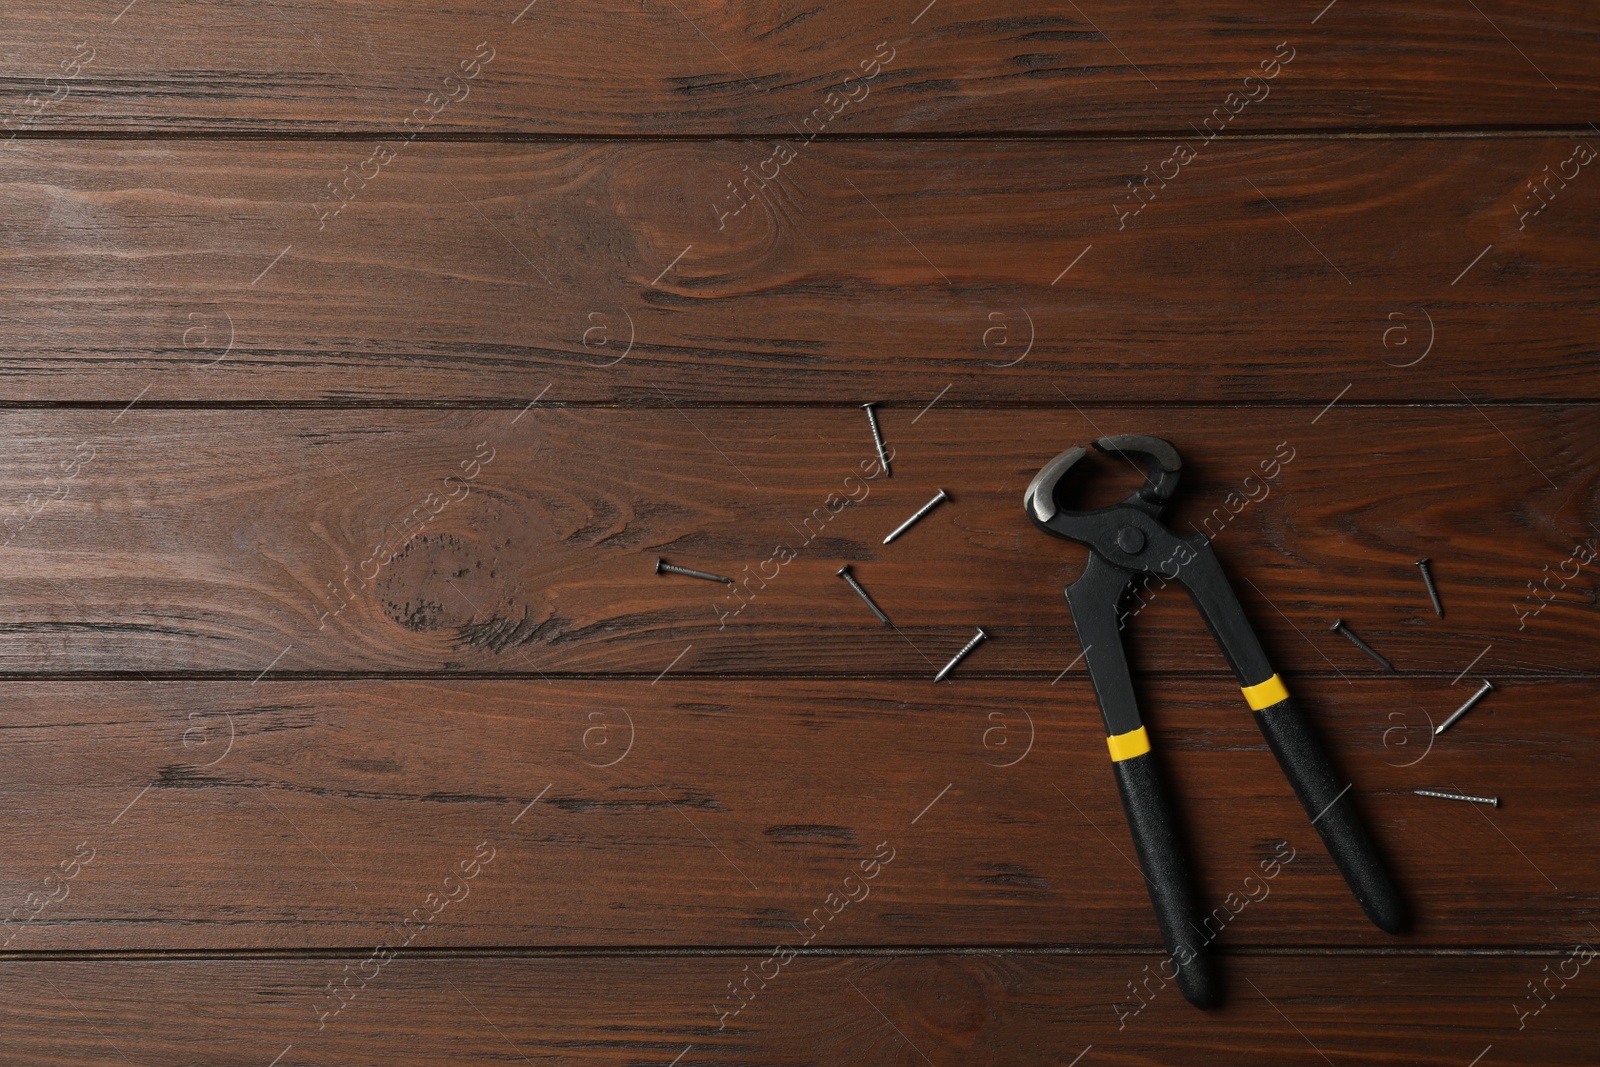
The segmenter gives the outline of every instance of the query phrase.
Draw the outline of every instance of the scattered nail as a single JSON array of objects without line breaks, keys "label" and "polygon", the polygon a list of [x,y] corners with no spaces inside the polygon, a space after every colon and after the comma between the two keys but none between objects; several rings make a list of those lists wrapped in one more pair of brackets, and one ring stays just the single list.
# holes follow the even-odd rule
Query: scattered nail
[{"label": "scattered nail", "polygon": [[935,683],[941,681],[980,643],[988,636],[980,626],[975,635],[935,676]]},{"label": "scattered nail", "polygon": [[1458,720],[1480,701],[1493,688],[1489,680],[1484,680],[1480,689],[1468,698],[1453,714],[1436,728],[1434,732],[1435,736],[1440,735]]},{"label": "scattered nail", "polygon": [[1413,791],[1417,795],[1467,802],[1486,804],[1498,808],[1499,800],[1495,797],[1481,797],[1422,789],[1418,789]]},{"label": "scattered nail", "polygon": [[848,564],[835,573],[844,579],[858,595],[880,621],[886,626],[892,626],[888,618],[854,577]]},{"label": "scattered nail", "polygon": [[1393,664],[1345,626],[1341,619],[1336,619],[1330,628],[1332,632],[1340,633],[1358,648],[1389,672],[1395,672],[1396,670]]},{"label": "scattered nail", "polygon": [[948,494],[941,488],[933,498],[887,536],[883,540],[882,544],[888,544],[898,537],[921,519],[942,501],[949,499]]},{"label": "scattered nail", "polygon": [[656,574],[670,573],[728,584],[733,584],[732,578],[669,564],[662,559],[658,558],[655,571]]},{"label": "scattered nail", "polygon": [[869,422],[879,458],[884,470],[885,476],[890,476],[890,465],[874,408],[877,402],[871,402],[860,405],[868,414]]},{"label": "scattered nail", "polygon": [[1443,618],[1444,614],[1441,601],[1431,571],[1429,558],[1418,559],[1415,564],[1420,570],[1424,583],[1437,617]]}]

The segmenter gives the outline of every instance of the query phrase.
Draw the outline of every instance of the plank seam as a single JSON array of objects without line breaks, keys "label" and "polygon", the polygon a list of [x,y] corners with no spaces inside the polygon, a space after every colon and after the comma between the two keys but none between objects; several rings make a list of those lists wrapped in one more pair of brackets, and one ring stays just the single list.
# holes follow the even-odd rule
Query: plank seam
[{"label": "plank seam", "polygon": [[[398,954],[412,959],[661,959],[746,957],[767,955],[771,947],[760,945],[741,946],[584,946],[449,948],[407,948]],[[998,958],[1019,956],[1106,959],[1163,954],[1165,950],[1161,945],[1033,945],[963,945],[845,946],[830,948],[794,948],[797,957],[836,959],[993,956]],[[0,952],[0,962],[227,961],[281,961],[368,958],[372,948],[363,946],[350,948],[57,950]],[[1485,946],[1452,945],[1379,947],[1288,944],[1245,946],[1216,946],[1211,950],[1221,955],[1238,958],[1315,956],[1325,958],[1541,958],[1570,949],[1570,941],[1543,945]]]},{"label": "plank seam", "polygon": [[[396,671],[392,672],[276,671],[262,685],[289,682],[338,683],[376,681],[462,682],[593,681],[644,682],[658,677],[648,671],[566,672],[548,671]],[[0,672],[0,683],[69,683],[82,684],[143,682],[185,684],[255,682],[262,672],[252,671],[120,672]],[[703,672],[681,671],[673,675],[674,680],[800,682],[861,681],[864,675],[858,672]],[[1512,683],[1565,683],[1600,679],[1600,672],[1559,672],[1548,670],[1515,672],[1515,668],[1502,668],[1500,673]],[[1133,671],[1134,678],[1157,680],[1196,680],[1223,684],[1222,695],[1227,696],[1227,682],[1235,677],[1226,670],[1191,670]],[[1441,680],[1454,677],[1450,670],[1404,670],[1391,673],[1373,670],[1360,675],[1359,681],[1380,682]],[[1031,683],[1058,677],[1059,673],[1047,670],[1038,672],[965,672],[963,678],[970,681]],[[926,681],[926,672],[882,672],[864,676],[870,682]],[[1350,681],[1349,675],[1326,671],[1296,671],[1293,676],[1297,680]],[[1051,636],[1072,634],[1070,626],[1059,630],[1033,629],[1018,636]],[[927,636],[948,636],[945,631],[923,633],[913,628],[901,628],[902,632]]]},{"label": "plank seam", "polygon": [[[1504,139],[1586,136],[1593,132],[1590,122],[1491,126],[1429,126],[1272,128],[1228,133],[1229,141]],[[243,142],[277,141],[366,143],[386,133],[383,127],[367,129],[335,130],[230,130],[226,129],[110,130],[31,129],[13,134],[17,141]],[[1090,131],[1056,130],[887,131],[868,133],[819,133],[807,143],[931,143],[989,141],[1030,142],[1160,142],[1192,137],[1192,128]],[[743,132],[667,134],[605,134],[462,131],[418,132],[410,141],[438,144],[538,144],[770,142],[794,137],[791,128],[757,133]]]}]

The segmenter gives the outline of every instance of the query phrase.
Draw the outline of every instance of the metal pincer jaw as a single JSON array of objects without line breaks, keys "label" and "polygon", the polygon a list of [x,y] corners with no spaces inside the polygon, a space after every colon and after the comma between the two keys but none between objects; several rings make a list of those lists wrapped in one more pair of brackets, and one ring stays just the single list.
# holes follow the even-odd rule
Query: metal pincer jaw
[{"label": "metal pincer jaw", "polygon": [[1084,448],[1075,446],[1059,454],[1041,468],[1025,490],[1024,505],[1026,511],[1036,524],[1046,525],[1055,517],[1059,509],[1055,499],[1056,488],[1064,475],[1087,454]]},{"label": "metal pincer jaw", "polygon": [[1091,511],[1076,511],[1063,507],[1057,500],[1058,487],[1066,474],[1088,454],[1083,447],[1074,447],[1062,452],[1043,467],[1028,486],[1024,495],[1025,509],[1034,522],[1054,535],[1076,539],[1067,533],[1075,519],[1101,514],[1114,508],[1133,507],[1153,518],[1158,517],[1177,487],[1181,470],[1181,460],[1175,448],[1165,440],[1148,436],[1127,434],[1100,438],[1092,444],[1099,451],[1145,465],[1146,481],[1120,504]]}]

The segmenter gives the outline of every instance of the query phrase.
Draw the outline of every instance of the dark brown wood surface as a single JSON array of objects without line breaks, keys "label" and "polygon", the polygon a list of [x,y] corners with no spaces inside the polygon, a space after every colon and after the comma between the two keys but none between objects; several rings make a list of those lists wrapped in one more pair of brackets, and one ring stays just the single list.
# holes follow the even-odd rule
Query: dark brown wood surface
[{"label": "dark brown wood surface", "polygon": [[[721,1031],[714,1009],[729,983],[768,959],[761,954],[686,958],[473,959],[401,958],[379,970],[336,1016],[321,1019],[327,985],[361,972],[363,956],[282,960],[85,961],[0,964],[9,1052],[20,1061],[53,1066],[126,1062],[172,1067],[193,1063],[311,1065],[482,1063],[668,1064],[678,1055],[684,1064],[953,1063],[1056,1065],[1073,1061],[1139,1067],[1177,1063],[1206,1065],[1363,1063],[1395,1067],[1460,1067],[1472,1061],[1527,1067],[1573,1062],[1600,1039],[1592,961],[1581,970],[1568,951],[1529,955],[1451,958],[1448,965],[1409,957],[1236,957],[1225,961],[1238,994],[1217,1013],[1198,1014],[1149,976],[1140,957],[1009,956],[797,957]],[[1576,969],[1580,977],[1535,1001],[1526,983]]]},{"label": "dark brown wood surface", "polygon": [[[730,680],[453,682],[16,683],[5,727],[10,829],[0,901],[24,902],[59,863],[80,850],[90,858],[60,900],[0,923],[6,950],[371,948],[484,841],[493,858],[463,900],[426,926],[422,947],[764,945],[795,933],[852,874],[853,901],[813,945],[999,945],[1153,949],[1155,939],[1088,683],[1080,671],[1059,681],[822,681]],[[1219,945],[1391,948],[1556,945],[1593,938],[1583,913],[1600,870],[1594,836],[1573,833],[1568,814],[1600,803],[1592,774],[1600,733],[1590,682],[1511,683],[1436,741],[1429,732],[1473,687],[1437,679],[1295,681],[1419,912],[1416,928],[1399,942],[1371,926],[1353,901],[1232,685],[1222,678],[1158,678],[1140,687],[1193,846],[1203,897],[1218,907]],[[1413,795],[1414,787],[1499,789],[1506,808],[1489,810]],[[863,892],[859,865],[876,855],[888,858]],[[1510,794],[1503,769],[1514,761],[1527,777]],[[1261,864],[1278,856],[1282,868],[1263,884]]]},{"label": "dark brown wood surface", "polygon": [[[549,402],[903,403],[994,403],[1324,402],[1353,382],[1347,401],[1596,400],[1596,242],[1600,237],[1600,178],[1572,156],[1600,149],[1600,133],[1571,137],[1355,139],[1165,138],[1126,141],[826,143],[806,146],[771,185],[730,190],[776,151],[769,143],[716,141],[555,144],[413,144],[370,180],[352,179],[343,210],[323,186],[369,170],[367,142],[14,141],[0,188],[12,224],[0,274],[10,293],[0,325],[0,370],[15,401],[252,401],[524,403],[548,389]],[[1179,144],[1199,154],[1170,182],[1135,195],[1127,184],[1163,167]]]},{"label": "dark brown wood surface", "polygon": [[[1103,433],[1159,431],[1182,448],[1187,464],[1173,525],[1212,533],[1256,627],[1285,673],[1360,676],[1381,670],[1327,627],[1341,617],[1405,670],[1454,677],[1489,647],[1480,666],[1504,676],[1600,672],[1592,572],[1572,556],[1600,539],[1594,526],[1600,419],[1592,406],[1345,407],[990,410],[887,408],[880,423],[895,453],[891,478],[878,477],[867,419],[857,407],[600,409],[531,407],[523,411],[169,410],[12,411],[6,419],[9,462],[0,467],[0,525],[11,541],[0,561],[0,665],[8,672],[298,673],[405,671],[624,674],[895,675],[927,680],[979,625],[995,635],[961,672],[1054,678],[1080,651],[1060,588],[1078,572],[1085,552],[1037,533],[1022,511],[1022,492],[1038,467],[1063,448]],[[1139,666],[1156,671],[1225,670],[1215,644],[1178,588],[1150,586],[1130,631]],[[890,546],[881,539],[939,488],[955,498]],[[834,573],[847,562],[896,624],[883,628]],[[1434,619],[1413,562],[1431,555],[1449,613]],[[654,574],[658,557],[738,578],[735,586]],[[1108,501],[1137,485],[1136,471],[1100,464]]]},{"label": "dark brown wood surface", "polygon": [[[10,5],[0,29],[13,44],[4,100],[20,129],[171,134],[194,131],[404,134],[409,114],[425,134],[748,135],[843,134],[1189,130],[1239,92],[1262,97],[1234,121],[1269,128],[1366,129],[1377,127],[1584,125],[1594,118],[1600,20],[1583,0],[1530,3],[1233,3],[1168,4],[1051,2],[1020,11],[972,0],[726,6],[703,2],[572,4],[510,0],[489,5],[373,3],[235,5],[219,0],[180,4],[112,2],[91,6]],[[1276,58],[1290,57],[1265,94],[1242,80]],[[801,127],[818,107],[830,117],[825,126]]]},{"label": "dark brown wood surface", "polygon": [[[1597,623],[1600,534],[1599,18],[1576,1],[1043,6],[1022,11],[970,0],[874,6],[238,4],[206,0],[50,6],[27,1],[0,12],[0,674],[8,685],[0,727],[0,1061],[33,1064],[1041,1064],[1589,1065],[1600,1046]],[[1171,525],[1210,534],[1272,661],[1307,708],[1417,915],[1399,938],[1365,920],[1260,736],[1215,644],[1178,588],[1140,590],[1126,629],[1136,687],[1182,827],[1230,995],[1220,1012],[1191,1009],[1170,984],[1063,588],[1085,554],[1034,529],[1020,499],[1038,467],[1066,447],[1124,431],[1170,438],[1185,460]],[[1140,475],[1107,460],[1080,505],[1119,500]],[[953,497],[892,545],[882,537],[942,487]],[[881,626],[835,572],[847,563],[894,623]],[[876,401],[894,473],[878,468],[863,402]],[[1328,628],[1339,618],[1394,662],[1391,674]],[[981,626],[990,637],[942,684],[932,676]],[[736,578],[735,586],[654,572],[658,558]],[[1495,689],[1447,733],[1433,734],[1483,678]],[[1433,614],[1415,566],[1430,557],[1446,610]],[[1419,796],[1420,788],[1498,797],[1498,807]]]}]

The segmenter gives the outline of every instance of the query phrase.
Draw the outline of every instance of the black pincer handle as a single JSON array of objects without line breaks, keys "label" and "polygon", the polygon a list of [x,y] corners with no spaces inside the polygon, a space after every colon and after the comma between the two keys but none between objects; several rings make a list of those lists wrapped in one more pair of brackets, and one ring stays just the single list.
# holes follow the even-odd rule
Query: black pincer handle
[{"label": "black pincer handle", "polygon": [[1368,835],[1350,795],[1350,786],[1337,776],[1307,717],[1275,674],[1267,681],[1243,690],[1263,735],[1329,852],[1367,916],[1379,928],[1395,935],[1409,926],[1409,912],[1388,869]]},{"label": "black pincer handle", "polygon": [[1186,999],[1199,1008],[1216,1007],[1222,1000],[1221,985],[1197,920],[1199,911],[1188,873],[1187,865],[1144,728],[1140,729],[1108,738],[1116,779],[1153,908],[1169,955],[1162,974],[1175,969],[1177,984]]}]

